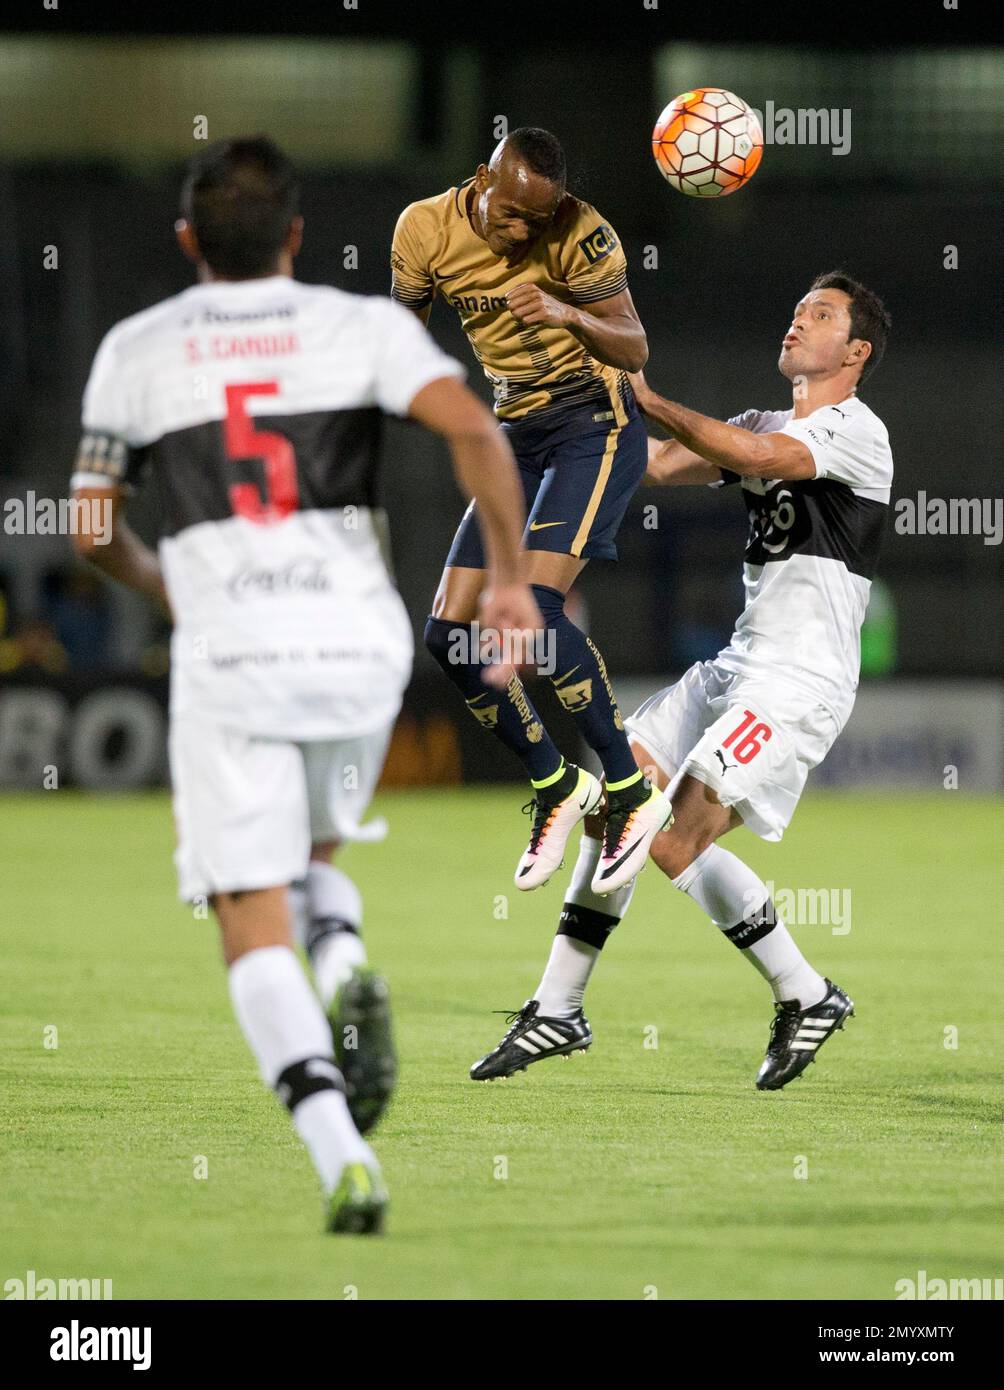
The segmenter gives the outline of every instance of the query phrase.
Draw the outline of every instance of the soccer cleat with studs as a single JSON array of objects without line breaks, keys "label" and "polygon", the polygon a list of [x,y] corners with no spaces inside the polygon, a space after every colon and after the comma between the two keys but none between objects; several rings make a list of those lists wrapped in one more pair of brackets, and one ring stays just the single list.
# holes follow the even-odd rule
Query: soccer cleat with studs
[{"label": "soccer cleat with studs", "polygon": [[397,1065],[392,1033],[388,987],[383,977],[371,969],[358,966],[338,990],[329,1013],[336,1060],[345,1082],[347,1103],[354,1122],[361,1135],[369,1132],[381,1117],[390,1099],[396,1081]]},{"label": "soccer cleat with studs", "polygon": [[772,1023],[767,1051],[756,1078],[756,1087],[761,1090],[778,1090],[800,1075],[815,1058],[817,1050],[837,1031],[842,1029],[847,1018],[854,1014],[854,1002],[837,986],[826,978],[828,992],[822,1001],[805,1010],[800,1009],[797,1001],[785,1001],[775,1004],[775,1017]]},{"label": "soccer cleat with studs", "polygon": [[608,793],[608,804],[601,852],[591,883],[591,890],[598,895],[606,895],[630,883],[644,867],[654,836],[673,823],[672,804],[663,792],[651,786],[646,779],[637,791],[635,786],[622,793]]},{"label": "soccer cleat with studs", "polygon": [[507,1015],[508,1030],[498,1045],[470,1068],[470,1075],[473,1080],[486,1081],[505,1078],[515,1073],[524,1071],[533,1062],[553,1057],[584,1053],[593,1040],[589,1022],[581,1010],[571,1018],[558,1018],[540,1015],[538,1001],[529,999],[522,1008]]},{"label": "soccer cleat with studs", "polygon": [[518,864],[515,879],[516,887],[527,892],[544,884],[561,865],[567,841],[575,827],[599,806],[602,799],[602,787],[598,780],[586,770],[569,765],[567,771],[578,774],[571,792],[549,794],[550,788],[536,790],[535,797],[522,809],[533,817],[529,844]]},{"label": "soccer cleat with studs", "polygon": [[328,1200],[326,1219],[326,1231],[335,1234],[378,1234],[382,1232],[389,1197],[376,1161],[369,1163],[355,1162],[347,1164],[343,1170],[338,1184]]}]

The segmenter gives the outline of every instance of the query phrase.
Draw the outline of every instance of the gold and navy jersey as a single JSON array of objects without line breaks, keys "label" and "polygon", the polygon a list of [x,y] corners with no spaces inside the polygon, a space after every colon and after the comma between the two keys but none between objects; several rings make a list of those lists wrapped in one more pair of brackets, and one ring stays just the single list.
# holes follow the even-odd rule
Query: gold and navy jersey
[{"label": "gold and navy jersey", "polygon": [[467,210],[470,182],[407,206],[398,219],[391,254],[393,299],[416,311],[430,304],[437,292],[456,309],[476,356],[494,387],[496,413],[502,420],[514,420],[596,400],[610,409],[612,394],[624,395],[624,372],[596,361],[569,331],[544,325],[521,327],[507,307],[506,294],[520,283],[533,283],[559,301],[587,306],[627,289],[626,259],[617,235],[594,208],[567,194],[549,227],[516,265],[496,256],[472,227]]}]

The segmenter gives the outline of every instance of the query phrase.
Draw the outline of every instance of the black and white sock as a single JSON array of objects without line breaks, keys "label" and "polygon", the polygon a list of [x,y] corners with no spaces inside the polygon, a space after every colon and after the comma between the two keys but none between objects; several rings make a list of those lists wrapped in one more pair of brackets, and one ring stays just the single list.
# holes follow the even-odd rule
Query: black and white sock
[{"label": "black and white sock", "polygon": [[277,945],[252,950],[230,965],[228,982],[234,1011],[246,1039],[257,1060],[262,1077],[288,1107],[295,1126],[309,1152],[326,1194],[334,1190],[345,1165],[350,1162],[373,1162],[372,1152],[356,1129],[347,1106],[342,1079],[333,1056],[330,1026],[293,950]]},{"label": "black and white sock", "polygon": [[671,882],[696,902],[728,939],[739,948],[771,986],[776,1002],[796,1000],[803,1009],[821,1001],[827,992],[826,981],[807,962],[784,925],[778,920],[766,886],[753,871],[735,855],[713,843]]},{"label": "black and white sock", "polygon": [[366,963],[367,957],[361,934],[363,910],[361,895],[355,883],[340,869],[319,860],[312,860],[300,890],[303,896],[299,938],[310,959],[319,995],[325,1008],[329,1006],[341,984],[348,979],[354,969]]},{"label": "black and white sock", "polygon": [[606,939],[625,913],[633,892],[634,882],[602,898],[592,892],[590,885],[602,848],[602,842],[583,834],[580,840],[580,849],[547,965],[536,995],[541,1016],[570,1018],[580,1011],[588,981]]}]

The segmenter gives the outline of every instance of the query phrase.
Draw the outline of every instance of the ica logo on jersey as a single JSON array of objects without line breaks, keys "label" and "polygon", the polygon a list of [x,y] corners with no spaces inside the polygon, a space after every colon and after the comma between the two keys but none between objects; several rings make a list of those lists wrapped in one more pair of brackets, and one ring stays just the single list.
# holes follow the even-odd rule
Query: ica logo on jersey
[{"label": "ica logo on jersey", "polygon": [[590,264],[594,264],[612,252],[618,245],[617,239],[610,226],[602,223],[578,243]]}]

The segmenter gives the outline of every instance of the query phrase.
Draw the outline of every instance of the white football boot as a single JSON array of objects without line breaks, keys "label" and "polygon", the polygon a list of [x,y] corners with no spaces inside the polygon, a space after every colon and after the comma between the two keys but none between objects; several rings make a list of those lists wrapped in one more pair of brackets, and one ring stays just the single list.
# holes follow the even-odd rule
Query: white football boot
[{"label": "white football boot", "polygon": [[538,789],[535,798],[522,809],[534,816],[529,844],[518,864],[515,879],[516,887],[527,892],[544,884],[561,865],[568,839],[575,827],[599,806],[603,793],[601,783],[587,771],[569,763],[566,770],[578,774],[572,791],[563,795],[548,796],[549,789]]},{"label": "white football boot", "polygon": [[608,807],[601,852],[591,883],[591,890],[598,895],[606,895],[630,883],[645,865],[654,836],[673,823],[672,806],[665,793],[655,788],[650,788],[649,794],[634,806],[624,794],[608,793]]}]

